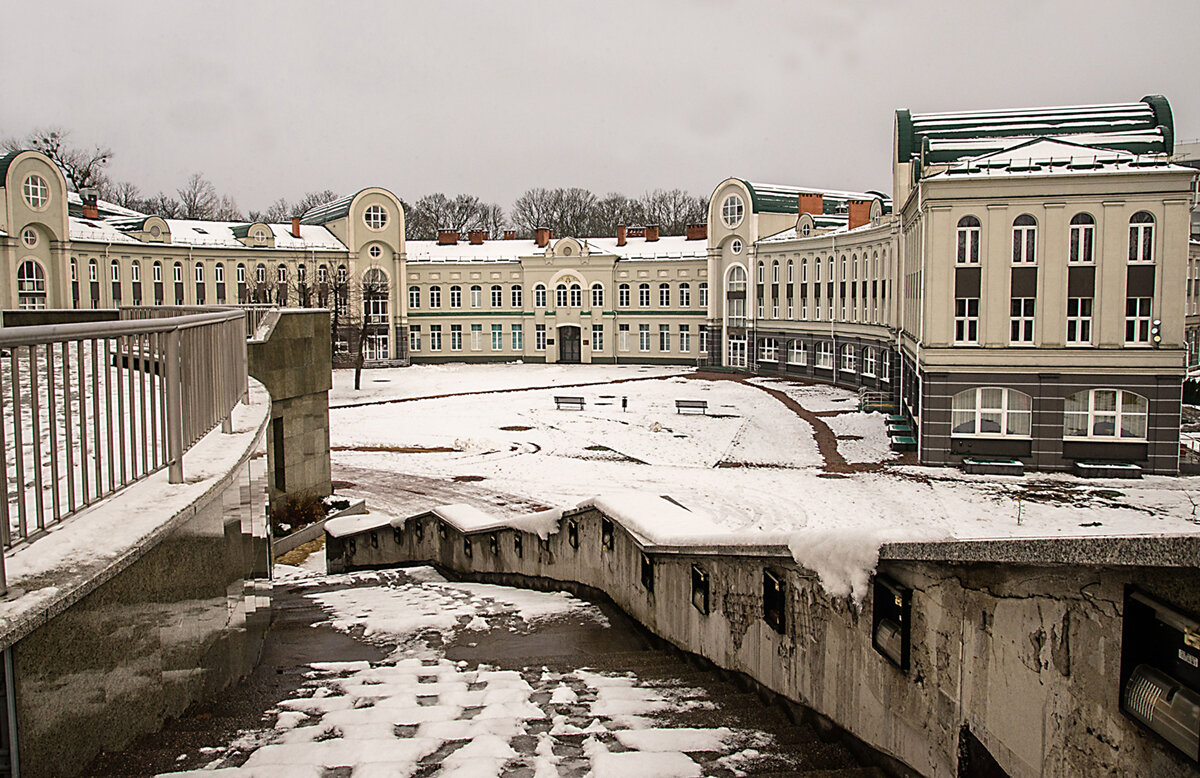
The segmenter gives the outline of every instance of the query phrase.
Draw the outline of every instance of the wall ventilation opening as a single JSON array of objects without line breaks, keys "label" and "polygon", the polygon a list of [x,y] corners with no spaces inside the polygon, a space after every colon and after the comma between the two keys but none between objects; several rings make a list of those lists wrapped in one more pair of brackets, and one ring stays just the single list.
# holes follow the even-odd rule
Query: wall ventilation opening
[{"label": "wall ventilation opening", "polygon": [[765,622],[775,631],[781,634],[785,633],[786,629],[785,605],[786,599],[785,584],[781,577],[768,570],[763,571],[763,617]]},{"label": "wall ventilation opening", "polygon": [[499,554],[499,542],[498,535],[491,533],[488,538],[489,546],[489,550],[492,555],[495,556]]},{"label": "wall ventilation opening", "polygon": [[272,453],[273,462],[274,488],[281,493],[286,491],[285,443],[284,428],[284,421],[282,417],[272,418],[271,425]]},{"label": "wall ventilation opening", "polygon": [[568,542],[573,549],[578,549],[579,543],[578,523],[574,519],[567,522],[567,530]]},{"label": "wall ventilation opening", "polygon": [[872,642],[874,649],[902,671],[907,671],[910,663],[911,617],[911,605],[912,591],[884,575],[876,575],[873,585]]},{"label": "wall ventilation opening", "polygon": [[473,557],[473,549],[472,542],[470,538],[464,538],[463,545],[463,552],[465,557],[469,559]]},{"label": "wall ventilation opening", "polygon": [[424,526],[422,522],[416,521],[413,528],[415,537],[418,542],[422,542],[424,538]]},{"label": "wall ventilation opening", "polygon": [[610,551],[614,549],[614,529],[612,520],[607,518],[601,518],[601,539],[603,548]]},{"label": "wall ventilation opening", "polygon": [[393,527],[392,530],[394,543],[399,546],[403,541],[403,527]]},{"label": "wall ventilation opening", "polygon": [[640,576],[642,585],[648,593],[653,593],[654,589],[654,570],[653,561],[647,554],[641,554]]},{"label": "wall ventilation opening", "polygon": [[516,533],[513,540],[514,552],[517,558],[523,558],[523,539],[521,534]]},{"label": "wall ventilation opening", "polygon": [[692,566],[691,571],[691,580],[692,584],[691,599],[693,605],[701,614],[708,615],[710,606],[709,599],[709,575],[698,566]]},{"label": "wall ventilation opening", "polygon": [[1200,762],[1200,621],[1132,587],[1126,588],[1124,605],[1120,689],[1121,710],[1141,725],[1151,730],[1194,762]]}]

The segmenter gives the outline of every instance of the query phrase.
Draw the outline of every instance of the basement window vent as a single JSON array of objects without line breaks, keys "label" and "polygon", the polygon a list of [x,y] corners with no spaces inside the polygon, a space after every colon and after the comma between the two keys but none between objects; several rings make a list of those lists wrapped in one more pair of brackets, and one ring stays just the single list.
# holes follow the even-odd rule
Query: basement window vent
[{"label": "basement window vent", "polygon": [[516,533],[513,540],[514,552],[517,558],[523,558],[523,539],[521,533]]},{"label": "basement window vent", "polygon": [[393,535],[394,543],[398,545],[402,544],[403,540],[403,527],[393,527],[392,531]]},{"label": "basement window vent", "polygon": [[370,542],[370,546],[377,549],[379,545],[378,531],[371,531],[369,536]]},{"label": "basement window vent", "polygon": [[610,551],[614,549],[614,528],[612,520],[607,518],[602,518],[601,523],[601,539],[603,548]]},{"label": "basement window vent", "polygon": [[1194,763],[1200,762],[1200,621],[1129,586],[1125,594],[1122,645],[1120,698],[1122,711],[1187,756]]},{"label": "basement window vent", "polygon": [[489,535],[488,541],[490,553],[495,556],[499,554],[499,543],[498,536],[494,533]]},{"label": "basement window vent", "polygon": [[691,566],[691,600],[694,607],[702,614],[708,615],[710,611],[709,592],[709,575],[698,566]]},{"label": "basement window vent", "polygon": [[785,584],[781,577],[769,570],[763,570],[763,619],[772,629],[781,634],[785,633],[786,629],[785,611],[786,595]]},{"label": "basement window vent", "polygon": [[469,559],[473,558],[473,549],[472,542],[470,538],[464,538],[463,545],[463,552],[465,557]]},{"label": "basement window vent", "polygon": [[567,522],[567,530],[568,542],[573,549],[578,549],[579,543],[578,523],[574,519]]},{"label": "basement window vent", "polygon": [[422,522],[418,521],[414,523],[414,533],[417,541],[422,542],[424,538],[424,526]]},{"label": "basement window vent", "polygon": [[874,649],[902,671],[907,671],[910,664],[910,649],[911,631],[910,627],[912,591],[883,575],[876,575],[873,586],[872,643]]},{"label": "basement window vent", "polygon": [[653,561],[647,554],[641,554],[640,576],[642,585],[648,593],[654,593],[654,568]]},{"label": "basement window vent", "polygon": [[447,536],[447,525],[443,522],[439,522],[437,526],[437,532],[439,539],[445,540]]}]

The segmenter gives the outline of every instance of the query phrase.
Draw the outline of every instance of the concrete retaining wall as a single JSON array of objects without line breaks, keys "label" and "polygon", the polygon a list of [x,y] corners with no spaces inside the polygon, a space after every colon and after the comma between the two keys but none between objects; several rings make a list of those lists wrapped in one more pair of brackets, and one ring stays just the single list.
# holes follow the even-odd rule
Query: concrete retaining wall
[{"label": "concrete retaining wall", "polygon": [[[828,718],[869,745],[925,776],[978,775],[980,754],[1013,776],[1152,775],[1156,778],[1195,775],[1195,765],[1121,713],[1118,705],[1124,587],[1132,584],[1184,610],[1200,611],[1200,576],[1195,575],[1196,544],[1185,546],[1186,568],[1137,550],[1138,563],[1092,564],[1084,560],[1037,563],[1036,544],[1024,546],[1024,561],[947,562],[935,559],[881,559],[879,572],[912,589],[910,667],[903,672],[872,648],[872,596],[859,609],[846,600],[828,597],[813,574],[795,564],[785,549],[675,548],[650,546],[613,521],[611,548],[603,544],[605,517],[595,508],[566,514],[558,532],[542,542],[535,534],[507,529],[465,535],[431,514],[410,518],[402,529],[385,527],[327,540],[329,572],[429,562],[463,575],[503,581],[514,575],[580,584],[606,592],[616,604],[659,636],[728,670],[746,673],[773,691]],[[784,629],[776,632],[764,619],[764,570],[770,570],[785,583]],[[704,614],[692,604],[692,566],[709,575],[709,614]],[[643,584],[643,560],[653,567],[653,591]],[[974,754],[974,766],[959,752]]]}]

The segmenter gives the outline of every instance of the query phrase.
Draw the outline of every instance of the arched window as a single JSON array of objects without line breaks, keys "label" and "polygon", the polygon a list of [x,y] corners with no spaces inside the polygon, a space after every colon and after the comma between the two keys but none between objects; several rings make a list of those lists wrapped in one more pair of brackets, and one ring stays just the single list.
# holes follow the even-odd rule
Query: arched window
[{"label": "arched window", "polygon": [[1110,388],[1103,388],[1082,391],[1068,397],[1065,402],[1063,438],[1099,438],[1146,439],[1148,427],[1148,399],[1133,392]]},{"label": "arched window", "polygon": [[650,287],[648,283],[639,284],[639,307],[649,307],[650,303]]},{"label": "arched window", "polygon": [[1154,218],[1149,212],[1139,211],[1130,218],[1129,241],[1129,262],[1154,262],[1153,246],[1154,242]]},{"label": "arched window", "polygon": [[348,282],[348,271],[346,265],[340,265],[337,269],[337,283],[343,285]]},{"label": "arched window", "polygon": [[687,282],[681,282],[679,285],[679,303],[680,307],[691,307],[690,290],[690,284]]},{"label": "arched window", "polygon": [[368,324],[377,325],[386,325],[388,321],[388,307],[389,297],[387,276],[380,268],[371,268],[363,274],[363,312]]},{"label": "arched window", "polygon": [[779,261],[773,261],[772,266],[772,283],[779,283],[780,278],[779,273]]},{"label": "arched window", "polygon": [[317,280],[319,284],[324,285],[328,283],[328,269],[326,265],[322,264],[318,266]]},{"label": "arched window", "polygon": [[462,308],[462,301],[461,297],[462,293],[461,286],[457,285],[452,285],[449,290],[449,308]]},{"label": "arched window", "polygon": [[604,305],[604,289],[602,284],[598,283],[594,283],[591,288],[591,303],[594,308],[602,308]]},{"label": "arched window", "polygon": [[223,263],[216,263],[214,270],[214,281],[219,284],[224,282],[224,268]]},{"label": "arched window", "polygon": [[98,279],[97,267],[97,263],[95,259],[91,259],[89,262],[89,282],[96,282]]},{"label": "arched window", "polygon": [[523,307],[523,290],[521,285],[513,285],[511,291],[511,299],[512,307],[519,309]]},{"label": "arched window", "polygon": [[140,263],[137,259],[131,262],[131,282],[138,283],[141,281],[140,276]]},{"label": "arched window", "polygon": [[495,308],[499,308],[503,306],[503,291],[501,285],[492,285],[490,289],[490,295],[491,307]]},{"label": "arched window", "polygon": [[277,266],[277,283],[282,284],[287,283],[287,269],[286,265],[282,264]]},{"label": "arched window", "polygon": [[266,282],[266,270],[265,265],[259,263],[256,267],[256,274],[255,272],[256,283],[263,284]]},{"label": "arched window", "polygon": [[733,265],[728,272],[726,290],[734,292],[745,291],[747,279],[745,269],[739,265]]},{"label": "arched window", "polygon": [[570,306],[576,308],[582,307],[582,288],[580,284],[574,283],[569,287],[570,299]]},{"label": "arched window", "polygon": [[196,263],[194,270],[194,279],[197,284],[204,284],[204,271],[202,263]]},{"label": "arched window", "polygon": [[556,297],[556,307],[567,307],[568,302],[567,295],[567,285],[560,283],[555,287]]},{"label": "arched window", "polygon": [[440,286],[435,285],[430,287],[429,292],[429,308],[440,308],[441,302],[441,290]]},{"label": "arched window", "polygon": [[621,283],[618,288],[618,307],[629,307],[630,303],[630,285],[626,283]]},{"label": "arched window", "polygon": [[701,282],[699,285],[699,306],[705,308],[708,306],[708,282]]},{"label": "arched window", "polygon": [[45,274],[40,264],[33,259],[23,261],[18,269],[17,277],[18,307],[22,309],[46,309],[46,291]]},{"label": "arched window", "polygon": [[1027,214],[1023,214],[1015,219],[1013,223],[1013,240],[1012,263],[1017,264],[1036,263],[1037,222],[1033,217]]},{"label": "arched window", "polygon": [[173,282],[180,285],[183,281],[183,268],[181,262],[176,262],[173,266]]},{"label": "arched window", "polygon": [[764,283],[765,267],[765,262],[759,261],[757,264],[757,274],[756,279],[758,284]]},{"label": "arched window", "polygon": [[957,227],[957,252],[956,263],[961,264],[978,264],[981,232],[981,223],[975,216],[965,216],[959,220]]},{"label": "arched window", "polygon": [[872,347],[864,347],[862,357],[862,375],[872,377],[876,376],[876,350]]},{"label": "arched window", "polygon": [[470,307],[474,308],[478,308],[482,307],[482,287],[479,285],[472,285],[470,288]]},{"label": "arched window", "polygon": [[955,436],[1006,436],[1029,437],[1031,430],[1032,401],[1030,396],[1019,391],[1000,387],[980,387],[962,391],[954,396],[952,402],[952,425],[951,434]]},{"label": "arched window", "polygon": [[794,283],[794,264],[793,260],[787,260],[787,271],[786,280],[788,284]]},{"label": "arched window", "polygon": [[420,308],[420,287],[414,285],[409,287],[409,295],[408,304],[410,309],[416,309]]},{"label": "arched window", "polygon": [[808,262],[807,258],[803,258],[800,265],[801,269],[800,279],[801,283],[806,283],[808,279],[807,278]]},{"label": "arched window", "polygon": [[659,286],[659,307],[670,307],[670,283],[661,283]]},{"label": "arched window", "polygon": [[163,279],[162,274],[162,264],[158,261],[154,261],[152,268],[152,280],[156,283],[161,283]]},{"label": "arched window", "polygon": [[121,279],[120,272],[120,268],[117,260],[110,260],[110,280],[115,283],[120,283]]},{"label": "arched window", "polygon": [[1070,219],[1069,234],[1069,263],[1094,263],[1094,246],[1095,220],[1089,213],[1078,213]]},{"label": "arched window", "polygon": [[546,308],[546,287],[540,283],[535,286],[534,293],[534,304],[535,308]]}]

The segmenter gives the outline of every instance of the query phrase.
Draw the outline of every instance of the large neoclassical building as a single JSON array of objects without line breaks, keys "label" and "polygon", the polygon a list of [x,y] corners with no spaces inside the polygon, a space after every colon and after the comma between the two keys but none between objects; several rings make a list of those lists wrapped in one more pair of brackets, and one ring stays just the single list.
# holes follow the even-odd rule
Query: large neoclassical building
[{"label": "large neoclassical building", "polygon": [[1066,469],[1086,460],[1133,462],[1149,472],[1177,472],[1182,380],[1200,345],[1200,245],[1188,246],[1194,169],[1172,164],[1173,124],[1168,101],[1155,95],[1129,104],[935,114],[895,113],[892,195],[724,180],[711,194],[707,223],[691,226],[685,236],[660,236],[656,226],[619,226],[616,238],[558,237],[540,229],[532,240],[444,230],[436,241],[405,241],[401,202],[385,189],[371,188],[316,208],[290,224],[198,222],[137,214],[70,193],[56,166],[35,151],[0,157],[0,246],[7,271],[0,275],[0,299],[5,306],[86,308],[255,302],[330,307],[338,319],[337,347],[346,352],[361,339],[370,362],[500,361],[689,363],[832,382],[890,396],[912,421],[922,463],[953,464],[968,456],[1017,459],[1033,469]]}]

